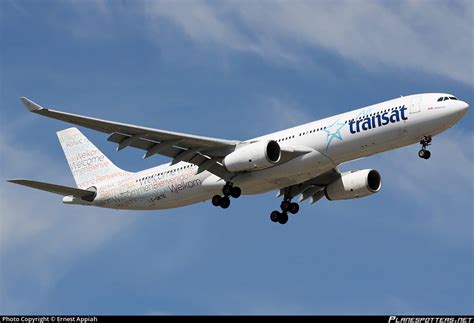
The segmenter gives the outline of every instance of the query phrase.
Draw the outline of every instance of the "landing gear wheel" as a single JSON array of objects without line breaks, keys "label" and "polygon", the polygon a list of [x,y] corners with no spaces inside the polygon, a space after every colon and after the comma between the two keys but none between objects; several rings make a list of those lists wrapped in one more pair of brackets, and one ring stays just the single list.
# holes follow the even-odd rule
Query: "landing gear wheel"
[{"label": "landing gear wheel", "polygon": [[286,200],[284,200],[283,202],[282,200],[280,207],[283,212],[285,212],[289,210],[291,206],[291,202],[290,202]]},{"label": "landing gear wheel", "polygon": [[238,187],[232,187],[230,191],[230,196],[232,196],[234,198],[239,198],[241,194],[241,189]]},{"label": "landing gear wheel", "polygon": [[281,213],[278,219],[278,222],[281,224],[286,224],[288,221],[288,216],[286,212],[285,213]]},{"label": "landing gear wheel", "polygon": [[420,158],[427,159],[429,159],[431,155],[430,151],[423,149],[421,149],[418,154]]},{"label": "landing gear wheel", "polygon": [[419,157],[424,159],[425,158],[426,150],[422,149],[418,151],[420,152],[418,153]]},{"label": "landing gear wheel", "polygon": [[218,206],[220,206],[221,200],[222,199],[221,196],[217,195],[216,195],[214,196],[213,196],[212,200],[212,204],[217,207]]},{"label": "landing gear wheel", "polygon": [[273,222],[278,222],[279,218],[281,213],[277,211],[273,211],[270,216],[270,220]]},{"label": "landing gear wheel", "polygon": [[288,211],[292,214],[297,214],[299,210],[299,206],[298,204],[293,202],[293,203],[290,204],[290,207]]},{"label": "landing gear wheel", "polygon": [[226,184],[222,189],[222,191],[225,196],[229,196],[231,193],[233,187],[229,184]]},{"label": "landing gear wheel", "polygon": [[230,199],[226,196],[225,196],[220,199],[220,204],[218,204],[222,207],[221,208],[225,209],[229,207],[230,205]]}]

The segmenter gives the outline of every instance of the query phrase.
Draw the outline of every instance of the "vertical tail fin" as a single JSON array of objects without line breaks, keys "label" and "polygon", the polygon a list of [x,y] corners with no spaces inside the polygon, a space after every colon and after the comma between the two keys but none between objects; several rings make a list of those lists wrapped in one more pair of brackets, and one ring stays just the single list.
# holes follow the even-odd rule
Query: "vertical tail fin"
[{"label": "vertical tail fin", "polygon": [[130,173],[123,170],[117,167],[75,127],[56,132],[76,183],[79,188],[84,189],[115,178],[129,175]]}]

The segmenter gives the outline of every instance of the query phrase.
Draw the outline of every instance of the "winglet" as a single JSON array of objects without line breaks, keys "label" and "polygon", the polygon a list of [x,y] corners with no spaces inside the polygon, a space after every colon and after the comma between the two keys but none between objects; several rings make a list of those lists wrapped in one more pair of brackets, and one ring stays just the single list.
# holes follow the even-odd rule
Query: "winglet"
[{"label": "winglet", "polygon": [[44,109],[44,108],[32,101],[25,97],[21,97],[20,100],[27,108],[30,112],[35,112]]}]

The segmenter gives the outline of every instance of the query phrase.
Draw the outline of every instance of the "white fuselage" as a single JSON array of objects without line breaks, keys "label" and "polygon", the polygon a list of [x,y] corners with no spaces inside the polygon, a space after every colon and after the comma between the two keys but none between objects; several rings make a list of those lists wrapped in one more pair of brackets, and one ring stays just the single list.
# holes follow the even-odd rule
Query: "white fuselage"
[{"label": "white fuselage", "polygon": [[[277,141],[282,148],[294,149],[300,147],[313,151],[266,169],[241,173],[233,179],[234,184],[241,188],[243,194],[255,194],[275,190],[302,182],[315,177],[345,162],[389,150],[416,143],[425,135],[434,136],[451,127],[465,115],[468,105],[459,100],[436,101],[439,97],[450,96],[442,93],[430,93],[402,97],[330,117],[249,140],[247,142],[271,139]],[[99,185],[96,199],[92,203],[84,202],[80,204],[119,209],[148,210],[172,208],[209,200],[214,194],[220,194],[225,181],[206,171],[198,173],[198,167],[189,163],[181,162],[174,165],[165,164]]]}]

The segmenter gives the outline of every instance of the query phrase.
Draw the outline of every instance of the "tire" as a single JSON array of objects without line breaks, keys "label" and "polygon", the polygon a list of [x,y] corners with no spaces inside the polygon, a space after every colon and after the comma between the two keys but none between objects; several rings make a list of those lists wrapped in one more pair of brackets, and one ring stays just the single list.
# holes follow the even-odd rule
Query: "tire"
[{"label": "tire", "polygon": [[426,159],[425,157],[426,153],[426,150],[420,149],[422,150],[419,150],[418,154],[420,158]]},{"label": "tire", "polygon": [[270,220],[273,222],[278,222],[280,216],[280,212],[276,211],[273,211],[270,216]]},{"label": "tire", "polygon": [[221,198],[220,203],[221,208],[226,209],[230,206],[230,199],[226,196]]},{"label": "tire", "polygon": [[297,214],[299,210],[299,205],[296,203],[291,203],[289,211],[292,214]]},{"label": "tire", "polygon": [[229,196],[230,195],[232,190],[232,186],[231,186],[227,184],[222,188],[222,191],[225,196]]},{"label": "tire", "polygon": [[279,217],[278,222],[281,224],[286,224],[288,221],[288,217],[287,213],[281,213]]},{"label": "tire", "polygon": [[232,187],[231,191],[230,192],[230,196],[232,196],[232,197],[237,199],[238,198],[241,196],[241,189],[238,187]]},{"label": "tire", "polygon": [[425,154],[424,159],[428,159],[432,156],[431,155],[430,151],[425,151]]},{"label": "tire", "polygon": [[217,207],[218,206],[220,206],[221,198],[222,200],[221,196],[217,195],[216,195],[214,196],[213,196],[212,200],[212,204]]},{"label": "tire", "polygon": [[287,210],[290,208],[291,204],[289,201],[283,200],[285,201],[282,201],[280,206],[283,212],[289,211]]}]

